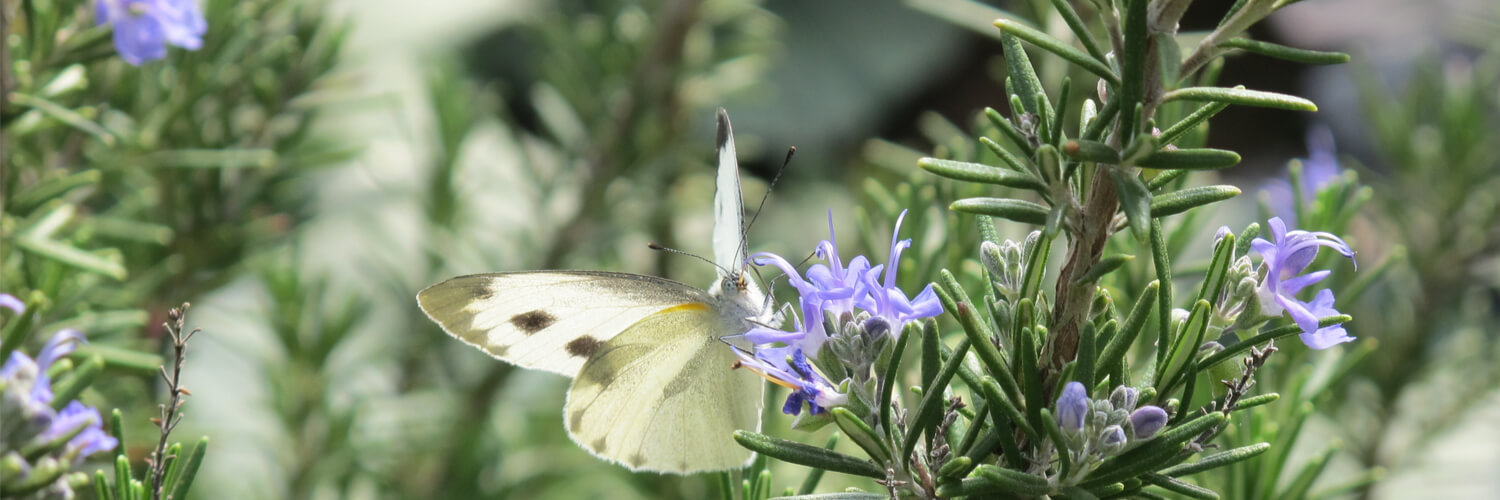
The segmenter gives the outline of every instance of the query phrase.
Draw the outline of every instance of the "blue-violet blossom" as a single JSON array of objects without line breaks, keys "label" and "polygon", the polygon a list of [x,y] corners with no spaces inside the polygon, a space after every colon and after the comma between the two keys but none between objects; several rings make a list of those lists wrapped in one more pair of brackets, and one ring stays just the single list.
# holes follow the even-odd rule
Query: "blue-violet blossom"
[{"label": "blue-violet blossom", "polygon": [[1290,180],[1278,178],[1268,181],[1265,188],[1269,203],[1274,213],[1285,214],[1290,222],[1296,224],[1296,206],[1300,203],[1308,203],[1314,201],[1318,192],[1336,179],[1342,171],[1338,161],[1333,133],[1325,126],[1314,127],[1307,135],[1308,158],[1301,162],[1299,186],[1292,186]]},{"label": "blue-violet blossom", "polygon": [[14,351],[0,369],[0,380],[5,388],[0,404],[0,412],[6,415],[0,433],[7,439],[6,448],[26,446],[30,443],[46,443],[71,434],[63,449],[63,457],[69,457],[75,465],[91,454],[113,450],[118,444],[117,439],[104,433],[102,427],[103,419],[96,409],[73,400],[60,412],[53,409],[51,403],[55,398],[47,372],[53,363],[74,350],[77,345],[86,341],[79,331],[64,329],[53,336],[34,359],[19,351]]},{"label": "blue-violet blossom", "polygon": [[1331,233],[1296,230],[1289,231],[1279,216],[1268,220],[1275,243],[1261,238],[1252,241],[1251,246],[1262,257],[1262,265],[1267,268],[1267,274],[1257,290],[1263,314],[1276,315],[1286,311],[1303,331],[1300,338],[1312,349],[1325,349],[1334,345],[1353,340],[1341,326],[1335,325],[1319,329],[1319,318],[1339,314],[1333,307],[1334,296],[1330,290],[1320,290],[1312,302],[1302,302],[1295,297],[1303,289],[1328,277],[1332,272],[1323,270],[1302,274],[1317,256],[1320,247],[1327,247],[1354,261],[1354,251],[1342,240]]},{"label": "blue-violet blossom", "polygon": [[207,27],[203,13],[195,0],[95,0],[97,24],[113,24],[113,40],[122,59],[133,65],[139,65],[147,61],[161,59],[166,56],[166,45],[170,44],[190,50],[201,48],[201,39]]},{"label": "blue-violet blossom", "polygon": [[841,392],[806,359],[817,356],[830,335],[825,326],[825,317],[837,325],[857,319],[871,335],[899,334],[907,322],[941,314],[942,307],[931,284],[912,299],[896,286],[896,271],[902,251],[911,245],[911,240],[899,240],[899,230],[904,211],[895,224],[888,263],[872,267],[866,256],[856,256],[845,265],[839,256],[830,213],[829,218],[830,238],[819,243],[815,255],[827,262],[812,265],[803,275],[785,258],[765,251],[752,255],[752,261],[759,266],[772,265],[781,269],[798,295],[799,321],[793,322],[793,331],[762,327],[753,328],[742,336],[755,345],[753,353],[736,348],[739,364],[780,385],[794,389],[782,410],[788,414],[799,414],[805,402],[812,414],[822,414],[827,408],[847,403],[847,395]]}]

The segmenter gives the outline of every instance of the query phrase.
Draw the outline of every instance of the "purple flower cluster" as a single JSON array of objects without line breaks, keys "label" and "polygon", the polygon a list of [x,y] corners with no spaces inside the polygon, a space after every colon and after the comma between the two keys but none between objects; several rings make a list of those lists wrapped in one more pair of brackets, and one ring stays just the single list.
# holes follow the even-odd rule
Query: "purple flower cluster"
[{"label": "purple flower cluster", "polygon": [[201,48],[201,38],[206,31],[207,25],[202,12],[195,0],[95,0],[97,24],[113,24],[113,40],[122,59],[133,65],[164,58],[169,44],[191,50]]},{"label": "purple flower cluster", "polygon": [[1268,221],[1275,242],[1259,238],[1252,241],[1252,249],[1260,255],[1267,273],[1257,290],[1263,315],[1278,315],[1285,311],[1303,331],[1300,339],[1312,349],[1325,349],[1334,345],[1354,340],[1340,324],[1319,328],[1319,318],[1341,314],[1333,307],[1334,297],[1332,290],[1325,289],[1318,291],[1311,302],[1303,302],[1295,297],[1300,291],[1328,277],[1332,272],[1323,270],[1304,273],[1317,256],[1321,247],[1331,248],[1344,257],[1354,260],[1354,251],[1342,240],[1331,233],[1296,230],[1288,231],[1284,222],[1279,218],[1272,218]]},{"label": "purple flower cluster", "polygon": [[1130,441],[1144,441],[1155,437],[1168,421],[1169,416],[1164,409],[1153,405],[1136,406],[1139,392],[1135,389],[1127,386],[1118,386],[1107,400],[1092,400],[1084,384],[1074,381],[1066,383],[1055,405],[1056,419],[1059,427],[1069,438],[1058,446],[1067,445],[1073,452],[1082,453],[1094,452],[1106,456],[1115,454],[1124,449]]},{"label": "purple flower cluster", "polygon": [[755,345],[754,353],[736,349],[741,365],[794,392],[782,409],[787,414],[799,414],[805,402],[812,413],[819,414],[846,401],[846,396],[808,361],[807,357],[817,357],[832,333],[825,325],[855,324],[866,336],[877,337],[899,333],[907,322],[941,314],[942,307],[931,284],[912,299],[897,286],[897,269],[901,253],[911,245],[911,240],[901,240],[898,235],[905,212],[896,221],[887,263],[873,266],[865,256],[857,256],[845,264],[838,255],[830,213],[830,238],[819,243],[815,255],[826,262],[812,265],[803,276],[786,258],[770,253],[758,253],[751,257],[756,265],[773,265],[781,269],[799,296],[800,321],[794,322],[792,331],[757,326],[742,336]]},{"label": "purple flower cluster", "polygon": [[[6,417],[0,426],[7,442],[6,448],[35,446],[67,439],[62,448],[62,457],[69,458],[75,465],[91,454],[113,450],[118,444],[117,439],[106,434],[102,428],[103,420],[98,410],[73,400],[60,411],[53,410],[52,403],[55,397],[47,371],[54,362],[73,351],[77,344],[85,342],[83,335],[75,330],[65,329],[53,336],[34,359],[19,351],[13,351],[0,370],[0,386],[4,387],[0,410]],[[24,312],[24,305],[12,296],[0,293],[0,304],[18,313]],[[1,454],[15,450],[0,450]]]}]

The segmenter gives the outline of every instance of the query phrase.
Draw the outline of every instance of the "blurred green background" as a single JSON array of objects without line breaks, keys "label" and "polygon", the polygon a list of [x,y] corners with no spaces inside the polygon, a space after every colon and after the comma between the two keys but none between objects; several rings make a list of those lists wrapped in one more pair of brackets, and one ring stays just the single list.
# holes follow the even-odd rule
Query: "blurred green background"
[{"label": "blurred green background", "polygon": [[[415,308],[415,291],[454,274],[546,268],[590,268],[660,275],[697,285],[713,280],[708,265],[646,249],[649,242],[707,255],[712,193],[713,109],[725,106],[733,117],[749,206],[759,202],[789,145],[799,150],[750,233],[752,249],[800,255],[825,235],[824,213],[832,208],[847,250],[883,257],[893,199],[937,222],[905,230],[932,257],[948,233],[940,212],[949,201],[914,164],[917,157],[965,147],[983,106],[1003,109],[1003,62],[983,4],[935,0],[900,2],[667,0],[282,2],[210,0],[205,48],[137,68],[82,52],[76,60],[30,61],[41,82],[74,63],[87,64],[87,86],[56,94],[58,102],[90,104],[114,141],[61,125],[6,115],[3,290],[56,288],[47,321],[77,323],[98,346],[160,351],[165,307],[191,300],[190,326],[204,329],[191,348],[184,380],[193,393],[179,437],[210,435],[214,444],[194,489],[197,498],[698,498],[718,494],[712,478],[636,475],[596,460],[570,442],[560,424],[566,378],[511,368],[444,335]],[[1344,231],[1364,265],[1395,255],[1395,268],[1348,306],[1361,360],[1347,380],[1316,399],[1316,411],[1293,454],[1343,443],[1323,480],[1333,484],[1376,466],[1384,479],[1353,494],[1362,498],[1491,498],[1500,487],[1500,212],[1500,9],[1488,1],[1309,0],[1274,15],[1251,35],[1299,47],[1350,52],[1352,65],[1311,68],[1242,55],[1226,67],[1221,83],[1308,96],[1320,105],[1317,115],[1232,108],[1215,118],[1209,144],[1239,151],[1246,161],[1222,175],[1248,193],[1210,218],[1236,227],[1265,217],[1258,189],[1308,153],[1306,133],[1319,125],[1333,130],[1342,167],[1356,172],[1372,198]],[[35,225],[65,205],[69,215],[54,237],[117,265],[75,278],[41,271],[24,239]],[[87,398],[138,415],[153,414],[151,374],[114,367]],[[1067,32],[1044,0],[994,3],[1058,33]],[[1210,29],[1228,3],[1199,1],[1184,20],[1183,31]],[[94,172],[92,183],[45,198],[30,189],[79,172]],[[153,444],[144,417],[133,420],[129,456],[142,458]],[[1032,55],[1054,89],[1064,70],[1061,61]],[[775,465],[777,488],[800,483],[804,469]],[[771,434],[796,436],[779,414],[765,423]],[[877,487],[829,473],[822,492],[843,484]],[[1002,234],[1015,239],[1028,229],[1002,224]],[[822,444],[827,430],[798,440]],[[1075,84],[1075,101],[1093,91]]]}]

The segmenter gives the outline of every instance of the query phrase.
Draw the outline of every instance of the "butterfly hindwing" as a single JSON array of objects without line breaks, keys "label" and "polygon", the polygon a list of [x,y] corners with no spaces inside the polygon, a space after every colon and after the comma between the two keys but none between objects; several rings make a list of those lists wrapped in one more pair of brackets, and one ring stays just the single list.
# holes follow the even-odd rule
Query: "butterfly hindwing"
[{"label": "butterfly hindwing", "polygon": [[689,303],[702,303],[712,300],[704,291],[671,280],[634,274],[587,271],[538,271],[480,274],[456,277],[425,289],[416,296],[421,309],[451,335],[500,359],[527,368],[546,370],[572,377],[580,371],[585,361],[601,346],[644,318],[663,310]]},{"label": "butterfly hindwing", "polygon": [[720,313],[705,302],[678,306],[650,315],[603,344],[577,375],[569,391],[564,420],[572,440],[600,457],[620,463],[631,469],[679,473],[738,468],[746,465],[753,455],[733,441],[732,434],[737,429],[758,430],[763,383],[750,372],[731,369],[736,358],[717,338],[738,333]]}]

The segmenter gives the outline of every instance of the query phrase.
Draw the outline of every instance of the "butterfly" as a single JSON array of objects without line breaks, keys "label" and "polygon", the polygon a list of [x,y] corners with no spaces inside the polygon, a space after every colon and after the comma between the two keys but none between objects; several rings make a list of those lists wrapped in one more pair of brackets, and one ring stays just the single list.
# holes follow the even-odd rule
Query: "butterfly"
[{"label": "butterfly", "polygon": [[615,272],[570,270],[490,273],[455,277],[422,290],[416,297],[422,311],[452,336],[499,359],[521,367],[549,371],[573,377],[564,408],[564,423],[571,440],[594,455],[634,470],[682,474],[741,468],[754,456],[732,440],[735,429],[760,430],[763,380],[744,370],[732,370],[737,357],[719,338],[743,334],[755,325],[775,326],[780,322],[768,296],[745,274],[748,250],[735,147],[727,111],[717,112],[717,169],[712,244],[719,277],[706,291],[660,277]]}]

